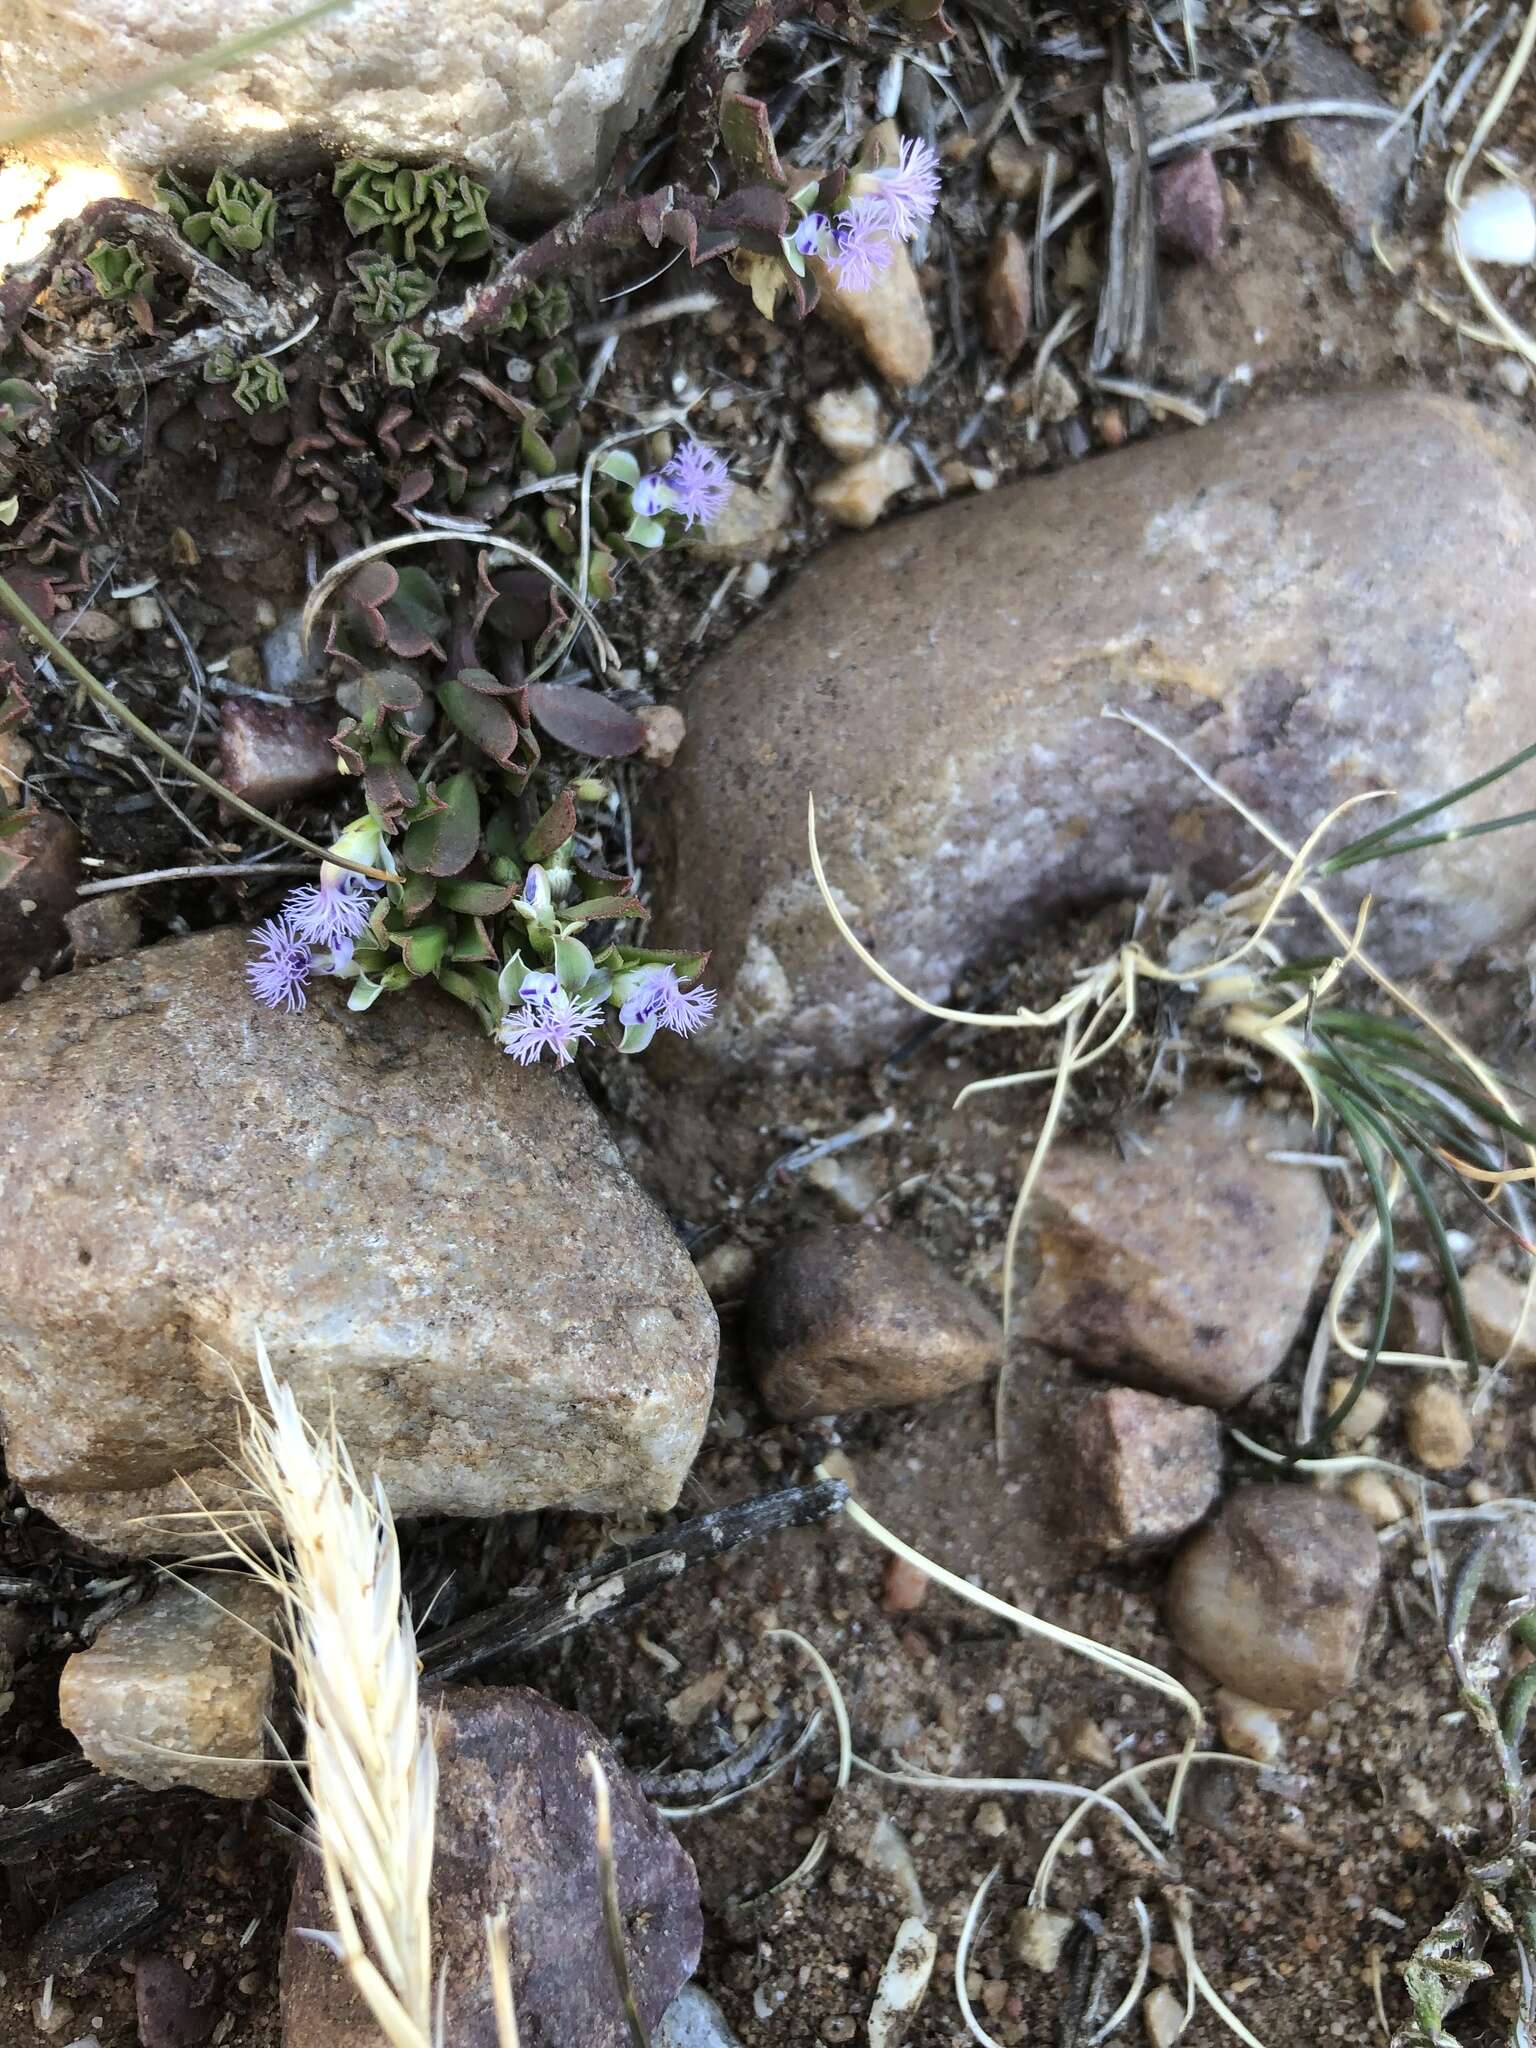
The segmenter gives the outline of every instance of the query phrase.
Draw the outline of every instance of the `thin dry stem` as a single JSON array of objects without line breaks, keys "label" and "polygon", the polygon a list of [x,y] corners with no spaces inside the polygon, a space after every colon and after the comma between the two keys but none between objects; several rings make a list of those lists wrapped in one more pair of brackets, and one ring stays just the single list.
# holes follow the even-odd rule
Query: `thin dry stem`
[{"label": "thin dry stem", "polygon": [[606,1776],[595,1752],[589,1751],[584,1760],[593,1783],[595,1808],[594,1832],[602,1910],[606,1937],[633,2048],[650,2048],[649,2038],[639,2010],[628,1959],[618,1888],[612,1827],[610,1794]]}]

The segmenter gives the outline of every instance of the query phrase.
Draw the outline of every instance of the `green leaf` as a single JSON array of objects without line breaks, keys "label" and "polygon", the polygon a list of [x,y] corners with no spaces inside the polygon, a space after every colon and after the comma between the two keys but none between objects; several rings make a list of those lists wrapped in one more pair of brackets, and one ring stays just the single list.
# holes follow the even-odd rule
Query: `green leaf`
[{"label": "green leaf", "polygon": [[406,878],[400,891],[399,909],[405,924],[411,924],[432,906],[438,887],[435,878],[428,873],[411,873]]},{"label": "green leaf", "polygon": [[594,972],[593,957],[586,946],[573,937],[558,937],[554,945],[555,968],[561,987],[570,995],[578,995]]},{"label": "green leaf", "polygon": [[434,923],[416,928],[401,935],[399,942],[406,966],[414,976],[433,974],[444,958],[454,935],[448,924]]},{"label": "green leaf", "polygon": [[506,910],[518,892],[518,884],[461,878],[441,881],[437,886],[437,900],[444,908],[477,917],[495,916]]},{"label": "green leaf", "polygon": [[573,907],[573,914],[587,921],[594,921],[611,919],[648,918],[650,914],[645,905],[634,895],[616,895],[583,900]]},{"label": "green leaf", "polygon": [[654,549],[663,546],[667,537],[666,528],[654,518],[636,514],[625,531],[624,538],[636,547]]},{"label": "green leaf", "polygon": [[614,449],[604,456],[597,466],[598,473],[615,479],[625,485],[631,487],[638,482],[641,474],[640,466],[635,456],[627,449]]},{"label": "green leaf", "polygon": [[504,702],[476,691],[457,678],[450,678],[437,685],[437,700],[450,721],[461,734],[502,766],[511,766],[519,744],[520,728]]},{"label": "green leaf", "polygon": [[373,1005],[384,991],[381,983],[361,973],[355,979],[348,997],[348,1009],[355,1011],[365,1011]]},{"label": "green leaf", "polygon": [[478,917],[472,917],[461,924],[448,957],[456,963],[497,963],[498,956],[491,942],[484,921]]},{"label": "green leaf", "polygon": [[530,416],[523,421],[520,439],[520,445],[523,461],[536,477],[543,479],[555,475],[558,467],[554,453],[538,431],[534,423],[535,416]]},{"label": "green leaf", "polygon": [[440,986],[448,993],[471,1008],[488,1035],[494,1032],[506,1007],[498,996],[497,977],[489,968],[475,965],[463,969],[445,965],[438,970],[437,979]]},{"label": "green leaf", "polygon": [[650,1044],[658,1027],[656,1018],[652,1018],[625,1027],[618,1048],[621,1054],[634,1055],[644,1051]]},{"label": "green leaf", "polygon": [[442,807],[414,821],[406,830],[401,847],[401,857],[406,867],[441,877],[459,874],[469,863],[478,849],[480,828],[479,798],[473,778],[467,771],[451,776],[436,792]]},{"label": "green leaf", "polygon": [[737,93],[726,93],[720,101],[719,128],[721,140],[741,180],[750,184],[764,183],[783,189],[788,183],[775,147],[767,108],[762,101]]}]

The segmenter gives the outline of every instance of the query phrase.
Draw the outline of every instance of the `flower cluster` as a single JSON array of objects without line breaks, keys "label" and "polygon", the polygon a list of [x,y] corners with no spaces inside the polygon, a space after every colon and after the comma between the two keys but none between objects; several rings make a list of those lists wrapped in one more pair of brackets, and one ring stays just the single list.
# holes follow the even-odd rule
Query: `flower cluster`
[{"label": "flower cluster", "polygon": [[785,256],[797,273],[803,275],[805,259],[815,256],[826,264],[839,291],[867,291],[892,261],[897,243],[911,241],[931,220],[939,194],[937,155],[923,139],[903,139],[895,164],[855,170],[847,181],[844,206],[834,219],[813,208],[819,187],[811,186],[794,195],[793,204],[806,210],[794,231],[784,242]]},{"label": "flower cluster", "polygon": [[671,513],[682,520],[685,532],[696,524],[707,526],[717,520],[733,489],[726,462],[718,452],[691,438],[657,472],[641,475],[634,457],[617,450],[602,463],[603,471],[630,485],[633,520],[625,538],[642,547],[660,546],[669,536],[662,517]]},{"label": "flower cluster", "polygon": [[[644,913],[633,899],[606,897],[564,903],[573,878],[569,869],[534,863],[511,884],[466,883],[469,904],[485,900],[474,892],[499,893],[521,938],[485,969],[483,1020],[507,1054],[523,1065],[537,1064],[548,1051],[557,1067],[569,1066],[580,1046],[592,1044],[607,1012],[608,1040],[621,1054],[641,1053],[660,1029],[689,1037],[710,1021],[716,994],[698,984],[705,956],[658,953],[612,944],[595,956],[576,934],[595,918]],[[255,956],[246,970],[253,997],[269,1008],[295,1012],[306,1007],[310,977],[318,971],[352,981],[349,1008],[366,1009],[387,988],[405,986],[416,972],[437,972],[447,986],[445,947],[419,954],[413,971],[410,926],[405,927],[405,960],[392,965],[384,948],[405,893],[401,884],[389,884],[388,902],[381,906],[377,892],[386,885],[326,862],[319,881],[291,891],[279,913],[251,933]],[[377,820],[368,816],[346,830],[331,849],[333,855],[395,870]]]}]

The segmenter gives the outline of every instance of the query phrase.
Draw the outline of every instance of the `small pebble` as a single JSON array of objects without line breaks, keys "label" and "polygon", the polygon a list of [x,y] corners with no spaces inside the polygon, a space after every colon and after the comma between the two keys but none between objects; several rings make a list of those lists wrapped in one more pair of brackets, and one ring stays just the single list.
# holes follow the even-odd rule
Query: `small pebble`
[{"label": "small pebble", "polygon": [[1152,2048],[1169,2048],[1180,2039],[1185,2029],[1185,2002],[1168,1985],[1159,1985],[1142,2002],[1142,2017],[1147,2038]]},{"label": "small pebble", "polygon": [[1001,1839],[1008,1831],[1008,1820],[1001,1803],[995,1800],[987,1800],[978,1807],[972,1823],[973,1831],[978,1837],[988,1840]]},{"label": "small pebble", "polygon": [[1265,1764],[1274,1762],[1282,1750],[1281,1724],[1273,1711],[1223,1687],[1218,1693],[1216,1704],[1218,1726],[1223,1744],[1231,1752]]},{"label": "small pebble", "polygon": [[863,383],[855,386],[833,389],[820,393],[807,408],[810,424],[825,448],[841,462],[852,462],[873,451],[879,444],[881,432],[881,407],[879,397],[871,385]]},{"label": "small pebble", "polygon": [[[1368,1385],[1360,1395],[1349,1412],[1335,1428],[1334,1434],[1339,1444],[1358,1445],[1381,1428],[1390,1410],[1388,1395],[1376,1385]],[[1328,1413],[1340,1409],[1347,1396],[1353,1380],[1347,1376],[1339,1376],[1331,1382],[1328,1392]]]},{"label": "small pebble", "polygon": [[146,593],[129,600],[127,607],[128,622],[133,631],[148,632],[158,629],[163,624],[163,613],[159,602],[152,594]]},{"label": "small pebble", "polygon": [[1031,196],[1038,187],[1042,172],[1042,158],[1039,152],[1030,150],[1016,135],[1003,134],[991,145],[987,157],[987,167],[990,178],[1003,197],[1017,201]]},{"label": "small pebble", "polygon": [[1503,183],[1485,188],[1472,196],[1461,210],[1456,223],[1462,248],[1471,261],[1503,266],[1524,266],[1536,261],[1536,205],[1522,185]]},{"label": "small pebble", "polygon": [[713,1248],[697,1261],[696,1269],[712,1301],[719,1303],[743,1293],[750,1278],[754,1262],[752,1253],[743,1244],[727,1242]]},{"label": "small pebble", "polygon": [[1031,258],[1026,243],[1011,229],[1001,229],[992,239],[979,297],[982,332],[989,348],[999,357],[1003,368],[1008,369],[1022,352],[1030,332],[1032,300]]},{"label": "small pebble", "polygon": [[1154,174],[1154,212],[1158,248],[1167,255],[1183,262],[1212,262],[1220,255],[1226,239],[1225,197],[1221,178],[1210,149],[1201,149],[1157,169]]},{"label": "small pebble", "polygon": [[857,530],[871,528],[883,514],[892,498],[911,486],[915,479],[915,461],[906,447],[892,443],[844,468],[814,488],[813,500],[840,525]]},{"label": "small pebble", "polygon": [[1374,1471],[1363,1471],[1348,1475],[1341,1489],[1343,1496],[1359,1509],[1375,1529],[1388,1528],[1401,1521],[1406,1511],[1400,1498],[1384,1474]]},{"label": "small pebble", "polygon": [[1511,1365],[1529,1365],[1536,1361],[1536,1303],[1526,1312],[1524,1285],[1490,1262],[1481,1263],[1469,1270],[1463,1278],[1463,1293],[1474,1337],[1486,1362],[1501,1358],[1508,1352]]},{"label": "small pebble", "polygon": [[641,748],[641,759],[651,765],[668,768],[676,757],[686,735],[686,723],[682,712],[670,704],[651,704],[638,707],[635,715],[645,729],[645,739]]},{"label": "small pebble", "polygon": [[1502,357],[1495,367],[1495,374],[1502,388],[1515,398],[1523,398],[1531,387],[1531,368],[1520,358],[1512,355]]},{"label": "small pebble", "polygon": [[904,1614],[917,1611],[925,1602],[932,1582],[928,1574],[912,1563],[898,1556],[892,1556],[885,1569],[881,1604],[884,1611],[891,1614]]},{"label": "small pebble", "polygon": [[1010,1944],[1014,1957],[1028,1968],[1048,1974],[1057,1968],[1074,1923],[1071,1914],[1027,1906],[1015,1913],[1010,1924]]},{"label": "small pebble", "polygon": [[1430,1380],[1416,1388],[1406,1404],[1406,1424],[1409,1449],[1416,1460],[1430,1471],[1450,1471],[1465,1465],[1473,1454],[1474,1440],[1469,1418],[1455,1389],[1442,1381]]},{"label": "small pebble", "polygon": [[1416,37],[1426,39],[1440,35],[1443,25],[1443,15],[1439,0],[1406,0],[1399,15],[1405,31]]}]

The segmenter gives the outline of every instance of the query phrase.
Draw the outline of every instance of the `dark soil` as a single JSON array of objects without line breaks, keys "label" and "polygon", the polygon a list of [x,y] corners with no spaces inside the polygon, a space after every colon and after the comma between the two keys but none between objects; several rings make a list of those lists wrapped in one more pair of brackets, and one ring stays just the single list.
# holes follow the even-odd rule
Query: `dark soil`
[{"label": "dark soil", "polygon": [[[1378,2040],[1377,1988],[1392,2026],[1406,2019],[1401,1964],[1457,1893],[1457,1849],[1497,1831],[1497,1799],[1441,1651],[1417,1538],[1405,1527],[1383,1545],[1390,1579],[1353,1693],[1289,1727],[1277,1775],[1207,1763],[1194,1776],[1179,1844],[1199,1955],[1208,1977],[1267,2048]],[[884,1612],[882,1553],[837,1522],[695,1572],[624,1627],[593,1629],[554,1661],[513,1673],[589,1714],[636,1769],[713,1763],[782,1702],[809,1711],[817,1685],[771,1629],[793,1627],[815,1642],[843,1684],[859,1757],[952,1772],[1087,1781],[1176,1748],[1183,1731],[1162,1704],[935,1591],[915,1615]],[[1084,2044],[1120,1998],[1136,1955],[1132,1897],[1154,1913],[1154,1977],[1182,1983],[1158,1878],[1098,1819],[1062,1863],[1055,1901],[1079,1917],[1060,1970],[1044,1977],[1015,1960],[1007,1928],[1066,1801],[1011,1797],[1002,1835],[977,1833],[978,1794],[912,1791],[861,1774],[833,1801],[834,1748],[824,1731],[798,1775],[682,1830],[705,1889],[708,1939],[701,1974],[749,2048],[863,2040],[875,1983],[908,1906],[869,1848],[880,1814],[902,1830],[941,1946],[932,1989],[908,2048],[949,2048],[968,2039],[952,1992],[954,1942],[976,1883],[999,1863],[990,1921],[972,1953],[976,2010],[998,2042]],[[709,1103],[631,1066],[591,1074],[633,1168],[661,1197],[697,1256],[854,1213],[917,1238],[986,1295],[999,1293],[1003,1231],[1039,1105],[1021,1094],[953,1116],[958,1086],[997,1065],[994,1048],[947,1029],[864,1074],[794,1083],[735,1082]],[[1083,1557],[1053,1486],[1050,1424],[1063,1368],[1025,1358],[1005,1469],[998,1469],[988,1391],[848,1423],[837,1446],[766,1422],[739,1360],[739,1302],[727,1297],[717,1410],[681,1510],[690,1513],[796,1478],[838,1448],[869,1508],[948,1566],[1062,1625],[1182,1671],[1160,1619],[1161,1561],[1109,1569]],[[1422,307],[1415,286],[1452,297],[1438,238],[1443,151],[1422,159],[1396,250],[1416,260],[1395,279],[1352,249],[1284,180],[1261,137],[1222,154],[1234,229],[1218,263],[1163,272],[1163,337],[1147,379],[1212,411],[1283,394],[1393,383],[1470,395],[1524,418],[1520,377]],[[132,1974],[117,1962],[53,1986],[53,2017],[37,2024],[33,1937],[62,1906],[130,1867],[158,1872],[172,1905],[155,1945],[184,1962],[218,2005],[213,2040],[270,2048],[296,1801],[249,1810],[185,1796],[101,1837],[82,1835],[11,1871],[0,1941],[0,2048],[95,2034],[103,2048],[135,2042]],[[120,635],[100,659],[131,700],[202,760],[214,756],[219,695],[250,671],[243,650],[303,593],[305,555],[262,497],[260,454],[226,466],[170,444],[121,481],[86,568],[120,588],[157,575],[209,675],[201,689],[168,631],[135,632],[122,605],[99,601]],[[903,505],[1056,466],[1145,433],[1183,430],[1130,399],[1088,401],[1037,439],[976,337],[973,302],[988,239],[1006,212],[936,85],[909,65],[902,119],[950,138],[947,196],[923,275],[941,354],[926,386],[886,405],[922,458],[923,479]],[[805,423],[809,399],[866,371],[826,325],[772,327],[734,300],[720,312],[622,336],[591,407],[595,431],[667,397],[703,393],[699,419],[749,481],[785,446],[800,508],[770,562],[774,587],[830,535],[804,492],[833,466]],[[33,794],[76,820],[97,875],[132,874],[197,858],[196,833],[223,858],[248,857],[264,843],[155,770],[81,703],[55,692],[33,709]],[[639,696],[669,697],[763,599],[741,573],[675,557],[634,568],[607,618]],[[548,1579],[634,1531],[550,1513],[498,1528],[435,1527],[410,1534],[423,1596],[453,1567],[463,1612],[509,1578]],[[1063,14],[1022,64],[1021,111],[1090,166],[1082,109],[1099,77],[1094,37]],[[1513,957],[1432,997],[1459,1010],[1480,1049],[1525,1064],[1530,985]],[[836,54],[796,117],[812,133],[848,99],[868,113],[889,42],[869,61],[815,42],[764,60],[759,90],[788,89],[797,64]],[[0,1761],[22,1765],[61,1753],[54,1693],[70,1616],[58,1609],[52,1647],[23,1667]],[[1401,100],[1440,47],[1408,36],[1387,10],[1344,4],[1324,20]],[[145,940],[269,907],[248,883],[142,889]],[[1480,1424],[1478,1481],[1494,1493],[1536,1489],[1523,1390]],[[952,84],[977,129],[997,102],[987,54],[1013,59],[987,8],[961,20]],[[1077,1120],[1112,1130],[1136,1099],[1146,1068],[1134,1043],[1077,1100]],[[889,1105],[895,1123],[812,1176],[774,1171],[786,1153]],[[1211,63],[1234,76],[1274,18],[1216,9],[1202,36]],[[14,1496],[0,1528],[0,1571],[57,1550]],[[1058,987],[1103,936],[1076,931],[1007,991]],[[764,1897],[826,1824],[833,1848],[811,1884]],[[1092,296],[1097,213],[1058,252]],[[1517,161],[1529,153],[1536,103],[1524,88],[1499,139]],[[1294,1398],[1295,1369],[1262,1396],[1252,1427],[1278,1432]],[[1465,2048],[1508,2036],[1488,1998],[1456,2027]],[[692,288],[675,269],[619,311]],[[1199,2048],[1228,2037],[1202,2008],[1184,2039]],[[611,317],[608,279],[590,285],[583,319]],[[198,566],[177,561],[175,530],[194,537]],[[324,834],[324,806],[288,821]]]}]

